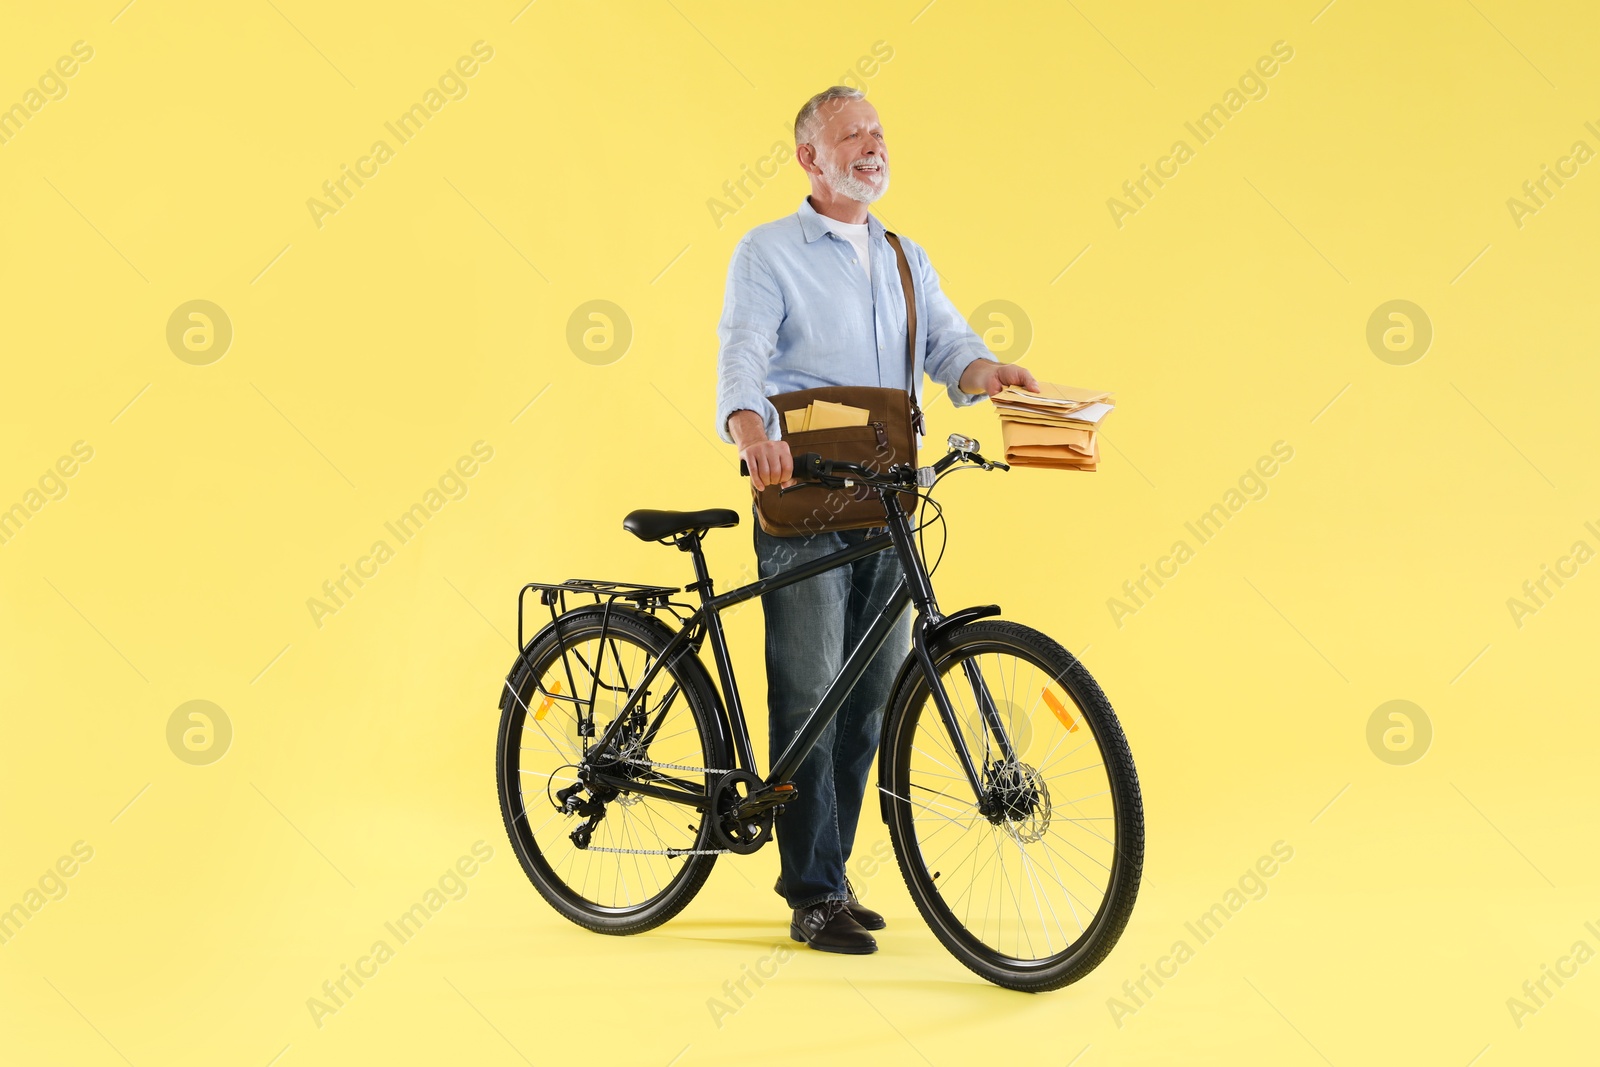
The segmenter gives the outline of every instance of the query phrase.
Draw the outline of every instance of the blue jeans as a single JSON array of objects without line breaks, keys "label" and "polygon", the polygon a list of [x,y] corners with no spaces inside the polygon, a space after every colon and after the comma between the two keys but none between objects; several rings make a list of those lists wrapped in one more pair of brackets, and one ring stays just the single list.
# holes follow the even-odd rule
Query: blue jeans
[{"label": "blue jeans", "polygon": [[[868,779],[879,742],[883,717],[897,671],[910,647],[912,611],[908,608],[793,778],[799,798],[786,804],[775,825],[785,897],[792,909],[849,897],[844,882]],[[761,596],[765,620],[770,764],[784,752],[905,575],[892,545],[881,552]],[[764,578],[863,541],[868,535],[888,537],[883,527],[788,537],[771,536],[761,529],[751,502],[758,576]]]}]

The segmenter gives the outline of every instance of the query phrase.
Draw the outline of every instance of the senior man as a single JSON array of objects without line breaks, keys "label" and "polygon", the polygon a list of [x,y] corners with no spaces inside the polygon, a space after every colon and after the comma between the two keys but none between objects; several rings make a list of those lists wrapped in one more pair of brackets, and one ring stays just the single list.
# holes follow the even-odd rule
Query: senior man
[{"label": "senior man", "polygon": [[[836,85],[809,99],[795,120],[796,157],[812,189],[795,214],[758,226],[738,243],[731,260],[719,335],[717,427],[722,440],[737,445],[755,489],[794,483],[792,457],[768,395],[828,385],[905,387],[920,397],[922,373],[946,386],[953,405],[966,407],[1011,385],[1039,388],[1027,369],[996,363],[945,295],[922,247],[902,238],[914,282],[918,327],[916,372],[906,381],[906,305],[895,257],[881,223],[867,211],[889,188],[889,157],[878,113],[860,91]],[[873,953],[884,918],[857,901],[846,871],[894,673],[909,647],[911,618],[908,610],[793,779],[798,795],[775,824],[782,870],[775,888],[792,910],[790,936],[819,950],[854,954]],[[881,552],[788,587],[764,593],[770,753],[773,760],[788,746],[904,575],[895,552]],[[764,578],[883,532],[881,527],[790,537],[769,536],[756,522],[753,534],[759,575]]]}]

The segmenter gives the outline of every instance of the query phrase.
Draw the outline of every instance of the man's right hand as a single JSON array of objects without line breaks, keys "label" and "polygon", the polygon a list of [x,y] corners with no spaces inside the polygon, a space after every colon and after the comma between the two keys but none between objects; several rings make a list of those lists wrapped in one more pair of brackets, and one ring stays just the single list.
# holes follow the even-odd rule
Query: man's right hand
[{"label": "man's right hand", "polygon": [[760,414],[747,409],[740,409],[732,413],[727,419],[727,427],[748,469],[752,485],[757,492],[772,484],[787,487],[794,484],[792,456],[787,442],[781,440],[768,440]]},{"label": "man's right hand", "polygon": [[759,492],[772,483],[784,488],[794,484],[792,455],[788,443],[782,440],[763,440],[748,443],[740,449],[740,455],[748,467],[752,486]]}]

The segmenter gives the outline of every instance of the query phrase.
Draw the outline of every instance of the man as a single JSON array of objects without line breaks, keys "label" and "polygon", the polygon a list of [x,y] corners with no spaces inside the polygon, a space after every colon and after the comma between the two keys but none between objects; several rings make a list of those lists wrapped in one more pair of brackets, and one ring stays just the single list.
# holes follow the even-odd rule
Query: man
[{"label": "man", "polygon": [[[920,396],[922,372],[946,387],[953,405],[967,406],[1010,385],[1039,388],[1027,369],[996,363],[945,295],[923,249],[902,237],[918,293],[918,372],[906,381],[906,307],[894,252],[868,207],[889,188],[889,158],[878,114],[859,91],[835,85],[810,99],[795,118],[796,159],[809,177],[811,192],[796,214],[756,227],[740,241],[732,257],[719,333],[718,433],[737,446],[755,488],[793,484],[793,461],[769,394],[828,385],[904,386]],[[845,873],[894,675],[911,642],[908,610],[794,778],[798,795],[775,824],[782,869],[776,889],[793,909],[790,936],[818,950],[846,953],[873,953],[883,917],[858,903]],[[764,596],[770,754],[775,760],[797,733],[904,575],[896,554],[887,550]],[[881,527],[793,537],[772,537],[753,524],[759,575],[764,578],[881,533]]]}]

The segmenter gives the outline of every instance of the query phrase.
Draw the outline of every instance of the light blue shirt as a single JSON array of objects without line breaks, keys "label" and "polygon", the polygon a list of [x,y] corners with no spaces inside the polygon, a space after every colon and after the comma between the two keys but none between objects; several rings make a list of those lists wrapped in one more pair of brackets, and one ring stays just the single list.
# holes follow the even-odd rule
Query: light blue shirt
[{"label": "light blue shirt", "polygon": [[[906,308],[895,255],[880,220],[868,213],[870,283],[849,240],[832,232],[806,199],[797,213],[753,228],[736,246],[730,264],[723,312],[719,325],[717,428],[722,441],[733,443],[726,421],[735,410],[748,409],[761,414],[768,439],[781,439],[778,413],[766,397],[781,392],[832,385],[909,388],[906,378]],[[973,360],[994,358],[944,294],[924,249],[902,235],[901,243],[909,260],[917,309],[915,396],[921,401],[923,374],[944,385],[954,406],[968,406],[988,397],[959,390],[960,376]]]}]

